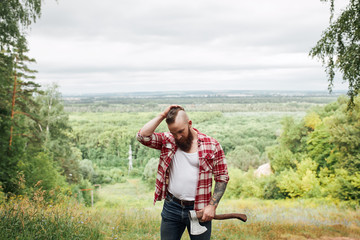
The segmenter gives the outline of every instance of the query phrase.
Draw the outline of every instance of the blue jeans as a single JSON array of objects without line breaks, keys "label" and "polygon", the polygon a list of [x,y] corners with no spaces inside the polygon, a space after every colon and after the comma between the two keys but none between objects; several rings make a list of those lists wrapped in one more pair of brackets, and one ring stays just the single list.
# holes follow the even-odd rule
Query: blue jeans
[{"label": "blue jeans", "polygon": [[190,235],[190,222],[188,214],[190,210],[193,210],[194,206],[183,206],[178,203],[173,201],[171,197],[167,196],[164,202],[163,209],[161,215],[162,217],[160,233],[161,231],[161,240],[180,240],[186,227],[187,229],[191,240],[209,240],[211,235],[211,221],[207,222],[200,222],[200,225],[204,226],[208,229],[206,232],[200,235]]}]

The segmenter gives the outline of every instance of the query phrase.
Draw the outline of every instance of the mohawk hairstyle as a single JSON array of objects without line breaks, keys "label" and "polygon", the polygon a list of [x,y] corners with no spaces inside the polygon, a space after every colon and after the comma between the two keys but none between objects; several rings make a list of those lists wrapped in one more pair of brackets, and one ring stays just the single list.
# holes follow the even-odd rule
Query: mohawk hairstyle
[{"label": "mohawk hairstyle", "polygon": [[166,117],[166,122],[167,124],[171,124],[175,122],[175,119],[179,111],[185,111],[184,108],[179,106],[180,107],[175,107],[171,108]]}]

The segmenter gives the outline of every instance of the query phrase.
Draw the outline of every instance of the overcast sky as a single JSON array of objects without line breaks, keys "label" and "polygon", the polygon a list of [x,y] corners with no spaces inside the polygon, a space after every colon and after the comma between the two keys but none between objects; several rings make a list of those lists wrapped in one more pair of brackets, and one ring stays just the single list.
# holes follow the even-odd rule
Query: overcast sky
[{"label": "overcast sky", "polygon": [[[322,31],[329,25],[329,5],[318,0],[254,0],[250,1],[228,0],[180,0],[58,0],[46,0],[43,4],[42,16],[32,27],[28,34],[30,56],[36,58],[37,80],[43,85],[54,82],[58,84],[62,93],[73,94],[116,92],[198,90],[327,90],[327,77],[319,61],[308,56],[310,50],[320,38]],[[339,81],[334,90],[346,89],[347,85]],[[348,1],[340,0],[335,2],[339,8],[343,8]]]}]

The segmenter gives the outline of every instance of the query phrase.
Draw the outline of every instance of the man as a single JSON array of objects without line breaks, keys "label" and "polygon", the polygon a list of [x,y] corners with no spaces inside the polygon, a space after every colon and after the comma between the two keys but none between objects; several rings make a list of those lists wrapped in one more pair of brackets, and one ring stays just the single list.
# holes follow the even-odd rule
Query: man
[{"label": "man", "polygon": [[[137,135],[137,139],[144,145],[161,151],[156,182],[154,205],[156,201],[165,200],[161,215],[162,219],[160,232],[162,240],[180,239],[186,227],[187,228],[191,239],[210,239],[211,231],[211,221],[214,217],[219,202],[224,193],[229,178],[223,150],[218,142],[214,139],[200,132],[196,129],[192,127],[192,122],[182,107],[175,105],[171,105],[162,113],[144,125]],[[208,230],[204,233],[196,236],[190,234],[190,224],[188,216],[188,212],[193,209],[197,211],[201,211],[203,214],[200,224],[207,227]],[[170,132],[160,133],[155,133],[155,130],[165,118]],[[211,196],[212,182],[212,176],[214,176],[215,184],[214,192]]]}]

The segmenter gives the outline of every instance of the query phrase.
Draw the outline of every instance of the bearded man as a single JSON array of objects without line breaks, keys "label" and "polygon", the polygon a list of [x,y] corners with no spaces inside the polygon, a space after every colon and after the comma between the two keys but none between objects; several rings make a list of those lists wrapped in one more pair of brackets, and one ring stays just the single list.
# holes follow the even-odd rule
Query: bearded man
[{"label": "bearded man", "polygon": [[[218,204],[225,191],[227,183],[229,179],[227,167],[224,154],[220,144],[214,139],[200,132],[196,129],[192,127],[192,122],[182,107],[177,105],[171,105],[165,109],[165,111],[144,125],[137,135],[138,141],[144,145],[161,151],[156,181],[154,203],[165,199],[161,215],[162,217],[160,232],[161,240],[180,240],[186,227],[191,239],[210,239],[211,233],[211,220],[214,218]],[[191,210],[201,211],[203,214],[200,224],[209,229],[204,233],[200,235],[190,235],[190,224],[188,213]],[[165,118],[170,132],[159,133],[155,133],[155,130]],[[212,177],[214,177],[215,183],[214,193],[211,193],[212,187]]]}]

